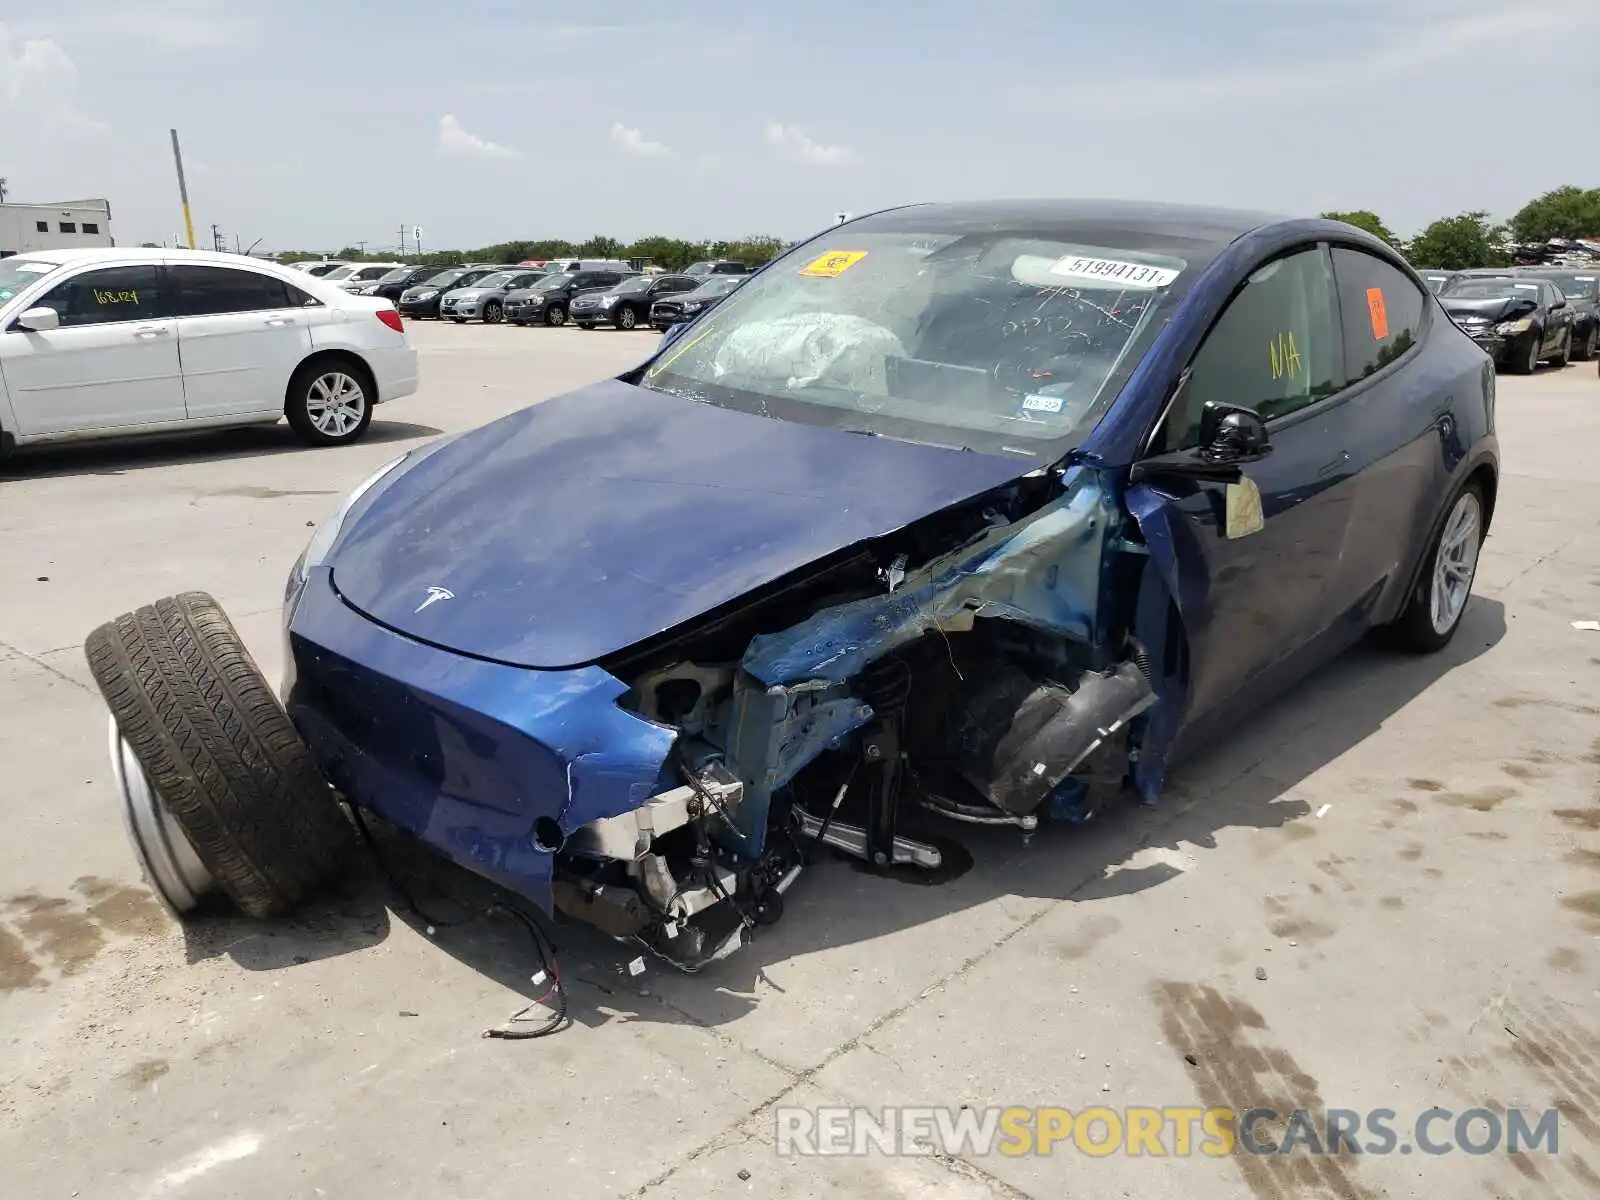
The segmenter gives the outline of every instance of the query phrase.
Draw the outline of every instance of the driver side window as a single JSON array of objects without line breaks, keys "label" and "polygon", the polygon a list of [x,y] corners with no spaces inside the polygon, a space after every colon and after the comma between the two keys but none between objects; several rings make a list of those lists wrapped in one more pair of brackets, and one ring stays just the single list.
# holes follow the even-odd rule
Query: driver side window
[{"label": "driver side window", "polygon": [[1266,421],[1281,417],[1333,394],[1342,387],[1341,333],[1333,303],[1332,276],[1325,249],[1317,245],[1272,261],[1253,273],[1224,310],[1190,363],[1192,371],[1187,387],[1168,417],[1157,453],[1193,448],[1198,444],[1201,412],[1209,400],[1254,408]]}]

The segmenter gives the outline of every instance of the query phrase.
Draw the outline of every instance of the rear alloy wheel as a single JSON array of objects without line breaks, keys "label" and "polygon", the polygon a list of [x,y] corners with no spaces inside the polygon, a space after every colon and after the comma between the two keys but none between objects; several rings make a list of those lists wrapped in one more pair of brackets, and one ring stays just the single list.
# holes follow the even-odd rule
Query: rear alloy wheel
[{"label": "rear alloy wheel", "polygon": [[548,326],[557,327],[565,323],[567,316],[566,308],[562,305],[553,303],[547,306],[545,313],[545,321]]},{"label": "rear alloy wheel", "polygon": [[1576,361],[1588,361],[1595,358],[1597,349],[1600,349],[1600,320],[1595,323],[1592,323],[1582,343],[1574,352],[1573,356]]},{"label": "rear alloy wheel", "polygon": [[1550,364],[1553,368],[1560,369],[1567,367],[1572,355],[1572,332],[1570,328],[1564,334],[1560,350],[1555,354],[1551,356]]},{"label": "rear alloy wheel", "polygon": [[353,843],[352,831],[329,785],[220,606],[205,593],[191,592],[160,600],[97,628],[84,643],[89,666],[111,712],[110,755],[126,825],[148,882],[175,912],[188,912],[215,883],[247,914],[263,919],[284,914],[336,873]]},{"label": "rear alloy wheel", "polygon": [[616,323],[618,330],[631,331],[636,328],[638,321],[636,312],[632,306],[623,306],[616,314]]},{"label": "rear alloy wheel", "polygon": [[497,301],[492,300],[485,303],[482,313],[482,319],[485,324],[496,324],[501,322],[503,314],[502,305]]},{"label": "rear alloy wheel", "polygon": [[1389,630],[1400,648],[1415,653],[1430,653],[1443,648],[1454,637],[1468,604],[1485,532],[1483,495],[1477,483],[1468,484],[1458,493],[1447,512],[1425,562],[1424,570],[1404,610]]},{"label": "rear alloy wheel", "polygon": [[372,418],[372,405],[369,398],[374,390],[369,377],[351,363],[306,363],[291,380],[286,412],[290,425],[303,440],[314,445],[346,444],[358,440],[367,430]]}]

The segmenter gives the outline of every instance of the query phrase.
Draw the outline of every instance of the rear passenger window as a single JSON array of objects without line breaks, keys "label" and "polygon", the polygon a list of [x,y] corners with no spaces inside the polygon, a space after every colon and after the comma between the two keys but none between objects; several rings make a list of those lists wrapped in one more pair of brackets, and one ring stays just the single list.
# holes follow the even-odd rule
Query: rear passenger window
[{"label": "rear passenger window", "polygon": [[1189,383],[1168,420],[1162,443],[1151,448],[1158,452],[1191,448],[1198,444],[1200,417],[1207,400],[1251,407],[1267,420],[1284,416],[1334,393],[1342,387],[1341,348],[1338,323],[1333,310],[1332,280],[1324,251],[1318,246],[1280,258],[1257,270],[1228,304],[1192,360]]},{"label": "rear passenger window", "polygon": [[221,267],[193,265],[180,265],[168,268],[174,316],[183,317],[213,315],[282,309],[292,306],[288,285],[276,278],[250,271]]},{"label": "rear passenger window", "polygon": [[130,265],[101,268],[84,272],[58,285],[37,302],[39,306],[53,308],[58,314],[62,327],[157,319],[162,316],[157,267],[152,265],[136,266]]},{"label": "rear passenger window", "polygon": [[1333,256],[1345,332],[1345,371],[1351,383],[1375,373],[1407,352],[1416,342],[1425,307],[1424,294],[1405,273],[1368,253],[1352,249],[1334,248]]}]

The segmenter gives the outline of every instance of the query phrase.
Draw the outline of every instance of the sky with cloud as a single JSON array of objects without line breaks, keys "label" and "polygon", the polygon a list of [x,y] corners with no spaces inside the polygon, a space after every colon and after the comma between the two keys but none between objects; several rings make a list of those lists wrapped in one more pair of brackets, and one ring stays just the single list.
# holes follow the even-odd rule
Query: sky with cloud
[{"label": "sky with cloud", "polygon": [[585,10],[562,0],[461,0],[454,4],[209,0],[54,0],[47,5],[0,4],[0,171],[14,200],[107,197],[119,241],[164,240],[181,228],[167,129],[180,128],[197,226],[273,247],[395,246],[400,224],[423,226],[425,247],[472,247],[514,237],[806,235],[841,210],[859,212],[913,200],[1062,195],[1188,200],[1298,213],[1372,207],[1404,234],[1437,216],[1480,208],[1504,217],[1531,196],[1558,184],[1600,185],[1589,143],[1600,94],[1592,57],[1600,29],[1595,0],[1132,0],[1119,4],[1073,0],[816,0],[804,6],[709,0]]}]

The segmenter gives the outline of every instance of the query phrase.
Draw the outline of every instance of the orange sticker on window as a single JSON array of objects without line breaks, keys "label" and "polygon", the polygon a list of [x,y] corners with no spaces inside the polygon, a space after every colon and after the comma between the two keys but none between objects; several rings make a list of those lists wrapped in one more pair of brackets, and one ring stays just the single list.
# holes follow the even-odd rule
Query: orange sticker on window
[{"label": "orange sticker on window", "polygon": [[1389,337],[1389,330],[1383,293],[1381,288],[1369,288],[1366,293],[1372,334],[1375,340],[1383,341]]},{"label": "orange sticker on window", "polygon": [[816,258],[800,270],[799,275],[828,278],[836,278],[868,256],[866,251],[833,251]]}]

